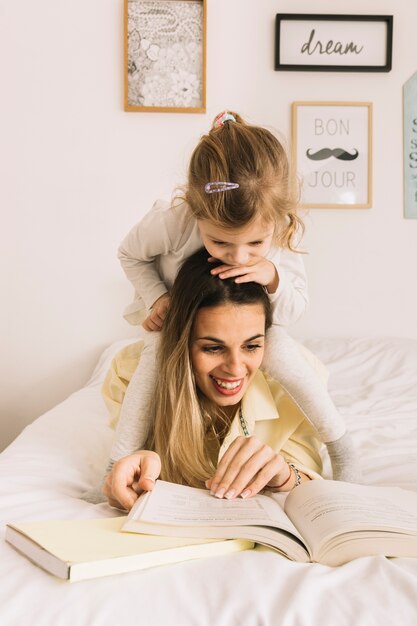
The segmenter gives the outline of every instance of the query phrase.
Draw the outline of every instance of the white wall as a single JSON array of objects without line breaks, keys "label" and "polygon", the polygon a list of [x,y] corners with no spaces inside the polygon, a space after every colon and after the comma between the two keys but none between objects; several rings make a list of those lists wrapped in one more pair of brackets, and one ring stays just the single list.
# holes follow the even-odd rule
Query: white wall
[{"label": "white wall", "polygon": [[[0,51],[1,99],[0,164],[1,250],[0,287],[3,298],[0,316],[1,373],[0,450],[27,424],[85,382],[103,348],[113,340],[133,333],[120,314],[132,294],[116,260],[117,245],[126,232],[150,207],[156,196],[169,196],[173,186],[182,181],[189,153],[216,113],[226,107],[237,110],[252,121],[274,128],[290,137],[290,102],[297,100],[357,100],[374,102],[374,185],[372,210],[313,210],[307,218],[306,259],[311,289],[311,310],[293,331],[299,336],[391,335],[417,337],[415,273],[417,268],[417,221],[402,219],[402,84],[417,69],[416,2],[380,0],[279,0],[208,0],[208,114],[123,113],[122,0],[45,0],[12,2],[0,0]],[[389,73],[295,73],[273,71],[274,19],[277,12],[394,14],[393,70]]]}]

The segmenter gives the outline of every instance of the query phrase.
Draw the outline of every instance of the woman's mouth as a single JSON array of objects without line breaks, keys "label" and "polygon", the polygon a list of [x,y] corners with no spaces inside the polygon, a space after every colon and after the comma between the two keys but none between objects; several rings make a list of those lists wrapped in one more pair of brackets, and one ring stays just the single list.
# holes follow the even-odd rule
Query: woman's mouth
[{"label": "woman's mouth", "polygon": [[239,393],[244,383],[244,379],[231,380],[223,379],[212,376],[210,376],[214,384],[216,390],[221,394],[230,396]]}]

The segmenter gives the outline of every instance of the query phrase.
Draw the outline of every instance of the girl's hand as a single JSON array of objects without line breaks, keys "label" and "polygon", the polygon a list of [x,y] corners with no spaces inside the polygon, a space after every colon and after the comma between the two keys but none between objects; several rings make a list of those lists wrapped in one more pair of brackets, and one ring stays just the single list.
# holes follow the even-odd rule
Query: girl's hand
[{"label": "girl's hand", "polygon": [[239,436],[231,444],[220,461],[214,476],[206,482],[206,486],[214,496],[220,498],[224,497],[230,499],[239,496],[245,498],[256,494],[267,486],[276,488],[283,484],[283,491],[288,491],[293,487],[295,480],[291,475],[292,471],[288,464],[280,454],[254,436],[247,437]]},{"label": "girl's hand", "polygon": [[108,499],[110,505],[114,507],[130,510],[137,499],[139,494],[143,492],[152,490],[156,480],[159,476],[161,468],[161,463],[159,455],[152,451],[142,450],[127,456],[121,459],[114,464],[111,470],[107,475],[102,488],[102,492]]},{"label": "girl's hand", "polygon": [[[241,266],[233,266],[224,264],[212,269],[210,274],[216,275],[223,279],[236,277],[235,283],[240,283],[255,282],[266,287],[269,293],[275,293],[278,287],[279,282],[279,278],[277,270],[274,264],[270,261],[262,257],[257,257],[250,264]],[[207,261],[212,262],[218,260],[211,257]]]},{"label": "girl's hand", "polygon": [[152,307],[151,313],[149,315],[142,324],[143,328],[148,331],[157,331],[161,330],[164,321],[166,316],[170,301],[170,296],[166,293],[156,300]]}]

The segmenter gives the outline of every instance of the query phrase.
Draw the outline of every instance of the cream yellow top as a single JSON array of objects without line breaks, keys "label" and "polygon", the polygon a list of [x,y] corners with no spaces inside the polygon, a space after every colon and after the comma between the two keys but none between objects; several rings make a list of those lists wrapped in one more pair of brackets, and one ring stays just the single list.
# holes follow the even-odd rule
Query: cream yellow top
[{"label": "cream yellow top", "polygon": [[[312,478],[320,478],[322,464],[319,452],[320,444],[316,437],[312,427],[301,411],[283,389],[279,383],[258,370],[242,400],[242,411],[250,435],[252,434],[281,454],[289,462],[293,462],[299,469]],[[111,426],[116,428],[126,388],[137,366],[144,343],[139,341],[122,349],[115,357],[103,385],[103,396],[110,413]],[[219,453],[219,459],[233,440],[243,433],[237,410],[229,431],[224,440]],[[319,360],[303,347],[306,357],[322,376],[326,377],[326,370]]]},{"label": "cream yellow top", "polygon": [[[320,443],[316,438],[312,427],[303,414],[283,389],[279,383],[258,370],[252,382],[242,400],[242,411],[247,427],[249,435],[253,435],[276,451],[281,453],[288,462],[292,462],[302,471],[311,478],[321,478],[322,464],[319,452]],[[219,459],[236,437],[244,434],[237,411],[229,431],[224,440],[219,453]]]}]

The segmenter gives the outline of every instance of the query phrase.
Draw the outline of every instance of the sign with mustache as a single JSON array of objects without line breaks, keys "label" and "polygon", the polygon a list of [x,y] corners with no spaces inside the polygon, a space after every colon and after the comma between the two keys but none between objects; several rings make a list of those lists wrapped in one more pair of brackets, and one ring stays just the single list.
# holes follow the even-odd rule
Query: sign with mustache
[{"label": "sign with mustache", "polygon": [[328,148],[323,148],[314,153],[313,154],[309,148],[306,152],[306,155],[309,159],[317,161],[323,160],[327,159],[331,157],[345,161],[351,161],[356,159],[359,154],[358,150],[354,149],[354,154],[351,154],[347,151],[343,149],[339,148],[332,149]]},{"label": "sign with mustache", "polygon": [[293,159],[296,169],[302,180],[301,205],[306,208],[367,208],[371,206],[371,139],[372,107],[371,103],[341,102],[294,102],[292,111]]}]

